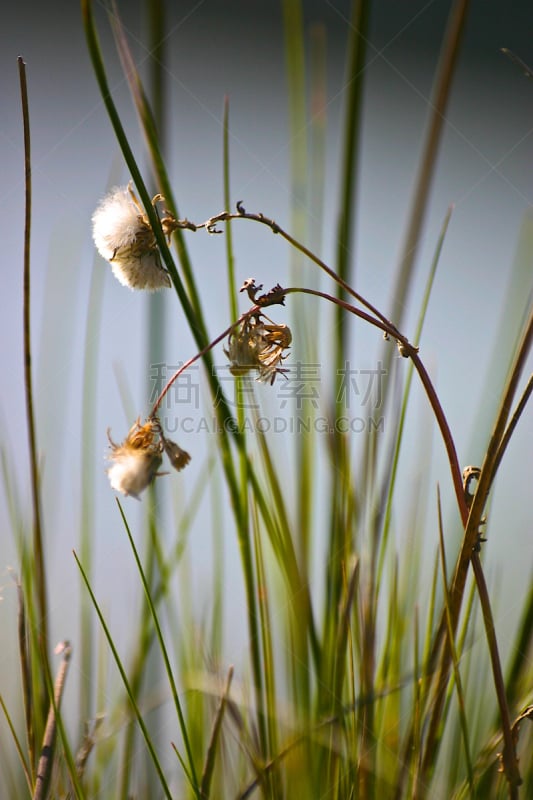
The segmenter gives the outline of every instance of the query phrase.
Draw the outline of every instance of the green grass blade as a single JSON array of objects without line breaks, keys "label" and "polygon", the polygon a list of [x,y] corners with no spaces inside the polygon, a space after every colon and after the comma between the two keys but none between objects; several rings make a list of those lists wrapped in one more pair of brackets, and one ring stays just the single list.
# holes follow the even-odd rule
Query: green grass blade
[{"label": "green grass blade", "polygon": [[[351,9],[349,41],[349,51],[347,64],[346,85],[348,89],[348,98],[345,114],[340,179],[339,220],[337,231],[337,273],[343,279],[355,285],[353,270],[354,253],[355,219],[357,187],[359,168],[359,150],[361,133],[367,38],[371,4],[368,0],[352,0]],[[335,362],[341,367],[346,351],[346,317],[338,312],[337,319],[339,327],[337,335],[337,357]],[[342,297],[340,291],[337,296]]]},{"label": "green grass blade", "polygon": [[17,735],[16,730],[2,695],[0,693],[0,705],[4,713],[5,718],[8,725],[11,736],[17,752],[26,781],[30,798],[32,795],[32,778],[29,766],[25,757],[22,745]]},{"label": "green grass blade", "polygon": [[533,580],[531,580],[529,591],[525,600],[515,645],[508,669],[506,683],[506,693],[510,708],[516,707],[518,699],[529,682],[528,669],[530,665],[524,654],[530,652],[533,639]]},{"label": "green grass blade", "polygon": [[[395,489],[404,429],[414,369],[412,363],[409,362],[400,410],[387,495],[377,571],[376,588],[376,598],[379,594],[382,578],[384,560],[388,545],[392,513],[393,498]],[[421,338],[439,260],[453,210],[453,206],[450,206],[444,220],[426,283],[419,313],[415,333],[414,342],[417,347]]]},{"label": "green grass blade", "polygon": [[508,378],[509,365],[516,350],[530,307],[533,290],[533,218],[529,210],[524,216],[519,234],[506,292],[501,304],[500,319],[494,329],[494,340],[485,377],[479,389],[477,404],[480,414],[467,448],[468,452],[478,453],[484,450],[492,422],[497,412],[499,396],[494,387],[503,386]]},{"label": "green grass blade", "polygon": [[[307,198],[308,159],[305,71],[305,59],[303,29],[303,10],[301,0],[281,0],[282,9],[288,96],[290,159],[291,223],[291,229],[296,238],[305,238],[305,213]],[[291,254],[291,273],[293,282],[300,283],[301,255],[294,250]]]},{"label": "green grass blade", "polygon": [[[86,322],[83,373],[83,383],[81,415],[84,438],[81,456],[81,505],[80,528],[80,558],[86,566],[87,575],[91,580],[92,572],[93,535],[95,496],[94,466],[95,460],[96,401],[98,392],[97,362],[99,345],[98,335],[101,325],[103,302],[104,272],[93,263]],[[93,694],[92,665],[94,645],[94,634],[91,617],[91,609],[86,594],[81,597],[80,622],[80,679],[79,688],[80,728],[93,716]]]},{"label": "green grass blade", "polygon": [[[263,551],[256,508],[253,508],[254,551],[257,580],[258,604],[264,677],[266,722],[268,741],[267,758],[271,759],[278,749],[275,667],[273,653],[271,613],[270,608],[270,594],[265,569]],[[271,791],[282,800],[281,787],[276,781],[276,772],[270,777],[271,783]]]},{"label": "green grass blade", "polygon": [[428,106],[430,110],[426,136],[418,167],[403,248],[401,252],[396,281],[392,295],[393,301],[391,319],[400,329],[405,313],[408,293],[412,284],[414,267],[425,219],[429,205],[431,188],[436,167],[441,138],[446,122],[446,111],[450,96],[453,78],[458,59],[461,42],[466,23],[469,0],[456,0],[450,11],[446,31],[443,40],[437,72],[434,81],[431,100]]},{"label": "green grass blade", "polygon": [[309,584],[299,565],[292,535],[292,530],[279,476],[273,461],[265,434],[261,431],[256,419],[256,439],[258,443],[271,500],[264,494],[251,464],[249,465],[251,481],[255,499],[262,513],[276,558],[288,584],[291,597],[300,598],[299,611],[300,625],[308,630],[309,639],[316,669],[320,663],[320,646],[313,615]]},{"label": "green grass blade", "polygon": [[[225,228],[226,259],[227,267],[227,277],[229,301],[230,319],[237,319],[239,314],[235,273],[235,261],[233,249],[233,237],[231,221],[227,221]],[[226,95],[224,101],[223,124],[223,185],[224,207],[229,210],[232,205],[231,200],[230,177],[230,149],[229,145],[230,141],[229,120],[229,99]]]},{"label": "green grass blade", "polygon": [[217,746],[220,735],[223,719],[231,686],[234,671],[232,665],[229,669],[224,692],[221,697],[219,705],[213,725],[201,781],[200,796],[203,800],[207,800],[210,796],[211,784],[214,770]]},{"label": "green grass blade", "polygon": [[139,726],[142,732],[147,747],[150,754],[160,782],[161,787],[167,800],[173,800],[172,796],[154,746],[132,690],[127,676],[111,634],[84,570],[82,565],[75,551],[74,556],[84,582],[98,617],[114,659]]},{"label": "green grass blade", "polygon": [[200,798],[194,760],[183,713],[166,646],[148,581],[143,567],[121,504],[117,501],[124,526],[126,530],[143,586],[146,600],[148,605],[161,651],[167,676],[171,690],[189,763],[189,770],[187,775],[196,794]]},{"label": "green grass blade", "polygon": [[18,609],[18,631],[19,655],[25,719],[26,739],[30,772],[33,782],[35,778],[36,756],[35,729],[34,731],[35,722],[33,718],[34,711],[31,656],[31,640],[28,635],[27,616],[23,588],[17,579]]},{"label": "green grass blade", "polygon": [[310,249],[319,255],[322,248],[322,230],[325,219],[324,213],[325,203],[326,169],[327,98],[327,34],[325,26],[316,22],[310,29],[309,51],[310,69],[310,98],[308,196],[309,218],[310,222],[308,236]]}]

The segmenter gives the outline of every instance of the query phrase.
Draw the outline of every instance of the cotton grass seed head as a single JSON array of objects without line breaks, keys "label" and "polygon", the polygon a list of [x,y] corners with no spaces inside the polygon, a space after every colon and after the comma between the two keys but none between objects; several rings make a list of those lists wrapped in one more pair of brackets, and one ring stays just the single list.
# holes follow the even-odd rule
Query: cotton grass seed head
[{"label": "cotton grass seed head", "polygon": [[181,471],[190,461],[190,455],[175,443],[165,437],[158,419],[153,416],[142,426],[139,419],[134,423],[123,443],[117,444],[112,440],[108,429],[108,437],[111,448],[108,458],[113,464],[107,471],[111,487],[125,495],[134,497],[138,499],[141,492],[159,475],[165,474],[158,471],[162,463],[162,452],[166,453],[172,465],[176,470]]},{"label": "cotton grass seed head", "polygon": [[123,443],[118,445],[112,440],[108,429],[108,437],[111,447],[111,452],[108,458],[113,464],[107,471],[111,487],[127,496],[132,496],[138,499],[139,495],[155,479],[162,462],[162,446],[151,421],[141,426],[139,418],[131,428]]},{"label": "cotton grass seed head", "polygon": [[[133,289],[157,290],[171,285],[169,275],[162,266],[156,239],[148,219],[133,190],[131,183],[127,186],[115,187],[101,200],[92,217],[94,243],[101,256],[111,264],[113,273],[120,283]],[[179,225],[172,215],[166,212],[161,221],[163,231],[168,237]],[[157,194],[152,201],[154,205],[164,199]]]}]

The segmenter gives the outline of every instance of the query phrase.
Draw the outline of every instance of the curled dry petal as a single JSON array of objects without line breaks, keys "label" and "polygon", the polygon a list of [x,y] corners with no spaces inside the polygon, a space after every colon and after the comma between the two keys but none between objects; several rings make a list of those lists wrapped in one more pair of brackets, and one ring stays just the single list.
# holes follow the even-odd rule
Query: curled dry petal
[{"label": "curled dry petal", "polygon": [[188,452],[179,447],[179,445],[171,440],[165,438],[164,443],[164,450],[170,461],[172,466],[178,471],[181,471],[190,462],[191,458]]}]

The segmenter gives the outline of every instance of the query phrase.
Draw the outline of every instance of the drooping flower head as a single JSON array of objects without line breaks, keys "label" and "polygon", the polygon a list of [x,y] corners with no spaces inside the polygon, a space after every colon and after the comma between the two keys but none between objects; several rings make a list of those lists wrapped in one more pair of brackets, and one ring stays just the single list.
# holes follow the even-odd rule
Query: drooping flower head
[{"label": "drooping flower head", "polygon": [[261,313],[250,315],[236,330],[231,333],[228,339],[228,350],[223,349],[230,362],[230,370],[233,375],[243,375],[252,370],[258,370],[257,381],[274,383],[275,378],[278,373],[283,374],[284,370],[280,366],[288,354],[283,352],[291,345],[292,337],[290,329],[287,325],[274,323]]},{"label": "drooping flower head", "polygon": [[[120,283],[133,289],[142,289],[153,290],[171,286],[170,279],[162,264],[155,236],[149,221],[140,203],[133,190],[131,183],[127,186],[115,187],[101,200],[92,217],[94,243],[101,256],[110,262],[113,273]],[[162,230],[168,238],[179,225],[176,220],[168,211],[161,220]],[[151,202],[155,205],[163,200],[162,195],[156,195]]]},{"label": "drooping flower head", "polygon": [[112,440],[108,429],[108,437],[111,447],[111,452],[108,458],[113,464],[107,471],[112,488],[122,493],[126,496],[132,496],[138,499],[140,493],[159,475],[166,474],[158,472],[162,462],[162,452],[166,452],[173,467],[179,471],[185,467],[190,461],[190,456],[175,443],[165,437],[158,419],[153,416],[142,426],[139,419],[134,423],[123,443],[117,444]]}]

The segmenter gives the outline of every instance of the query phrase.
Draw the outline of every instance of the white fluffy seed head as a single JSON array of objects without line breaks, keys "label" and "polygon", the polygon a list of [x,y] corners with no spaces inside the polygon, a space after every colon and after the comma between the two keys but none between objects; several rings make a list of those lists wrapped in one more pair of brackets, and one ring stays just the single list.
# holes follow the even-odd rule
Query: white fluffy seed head
[{"label": "white fluffy seed head", "polygon": [[154,234],[150,225],[130,187],[114,187],[100,202],[92,217],[94,243],[101,256],[111,264],[113,273],[120,283],[133,289],[142,289],[153,290],[171,286],[168,274],[162,267]]},{"label": "white fluffy seed head", "polygon": [[150,419],[144,426],[140,424],[139,418],[131,428],[124,442],[117,444],[112,440],[108,430],[108,436],[111,447],[111,452],[107,457],[113,464],[107,471],[111,487],[127,496],[138,497],[141,492],[153,481],[157,474],[162,461],[161,451],[162,447],[159,441],[156,428]]},{"label": "white fluffy seed head", "polygon": [[155,452],[122,448],[122,450],[114,453],[112,457],[114,463],[108,470],[108,477],[112,488],[127,496],[131,496],[138,499],[141,492],[153,481],[162,462],[161,455]]},{"label": "white fluffy seed head", "polygon": [[106,260],[111,261],[118,250],[132,245],[135,241],[139,230],[143,225],[139,218],[141,216],[140,209],[136,206],[128,187],[114,187],[100,202],[92,217],[93,227],[93,239],[99,252]]}]

